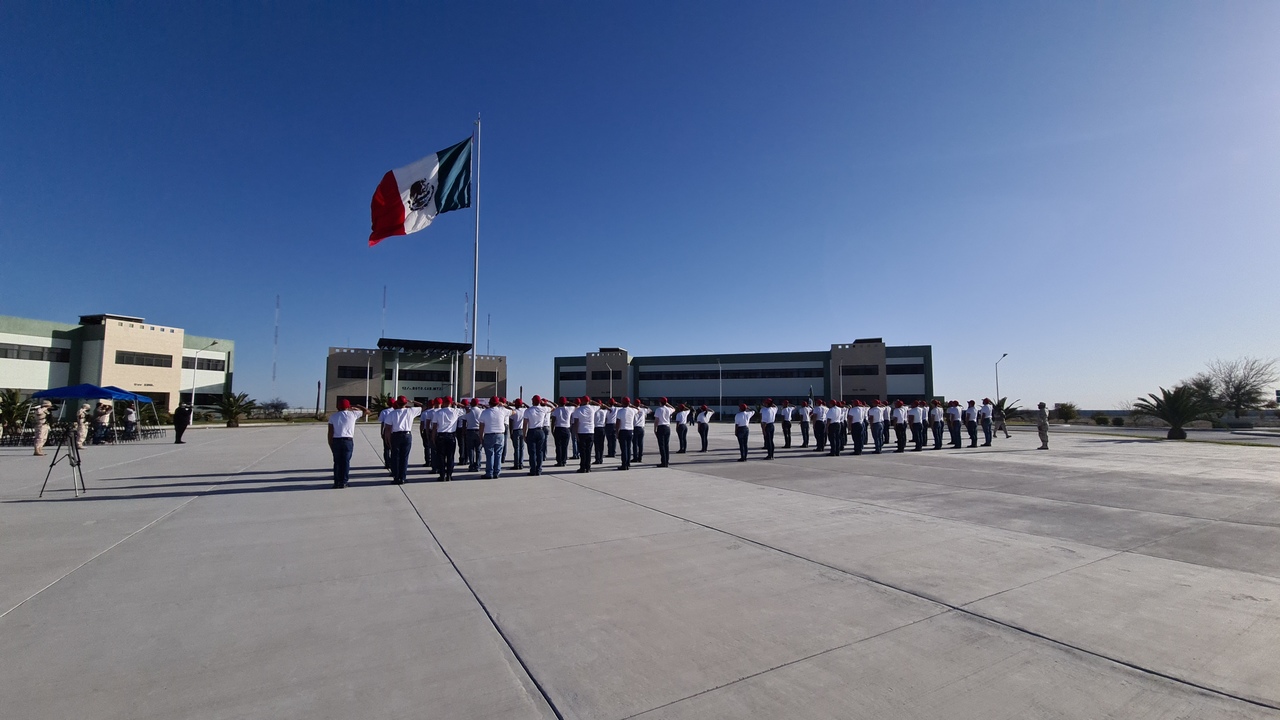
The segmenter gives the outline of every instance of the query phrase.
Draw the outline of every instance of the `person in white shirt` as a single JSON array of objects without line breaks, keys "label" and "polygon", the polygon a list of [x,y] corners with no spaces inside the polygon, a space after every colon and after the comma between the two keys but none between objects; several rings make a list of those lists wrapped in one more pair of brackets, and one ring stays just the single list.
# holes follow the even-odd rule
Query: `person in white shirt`
[{"label": "person in white shirt", "polygon": [[897,446],[894,452],[899,453],[905,452],[907,425],[907,412],[903,402],[900,400],[896,400],[891,413],[891,418]]},{"label": "person in white shirt", "polygon": [[992,429],[992,423],[994,410],[994,406],[990,398],[984,398],[983,403],[978,412],[984,436],[984,440],[983,447],[991,447],[993,436]]},{"label": "person in white shirt", "polygon": [[801,447],[808,447],[809,443],[809,427],[812,411],[809,401],[805,399],[798,410],[799,420],[801,428],[802,438],[802,443]]},{"label": "person in white shirt", "polygon": [[869,412],[871,438],[874,445],[874,454],[881,454],[884,443],[884,432],[885,410],[880,399],[874,399]]},{"label": "person in white shirt", "polygon": [[642,399],[638,398],[634,403],[633,409],[635,413],[633,429],[632,445],[634,454],[633,462],[638,463],[642,462],[644,447],[645,427],[647,416],[651,412]]},{"label": "person in white shirt", "polygon": [[124,415],[125,435],[126,439],[135,439],[137,428],[137,412],[133,406],[127,406]]},{"label": "person in white shirt", "polygon": [[929,420],[934,438],[934,450],[941,449],[943,441],[943,437],[945,412],[939,400],[935,399],[931,403],[929,410]]},{"label": "person in white shirt", "polygon": [[967,407],[964,408],[962,417],[968,434],[971,441],[969,447],[973,448],[978,446],[977,436],[978,422],[978,411],[975,400],[970,400]]},{"label": "person in white shirt", "polygon": [[561,397],[557,406],[552,413],[552,431],[555,449],[555,467],[561,467],[566,466],[569,454],[570,432],[570,424],[573,408],[569,406],[569,401],[567,397]]},{"label": "person in white shirt", "polygon": [[771,398],[766,398],[760,410],[760,421],[764,443],[764,449],[766,453],[765,460],[770,460],[774,459],[774,445],[775,424],[777,416],[777,410]]},{"label": "person in white shirt", "polygon": [[844,411],[841,401],[832,399],[830,403],[827,416],[827,436],[830,447],[828,455],[838,457],[843,449],[844,437]]},{"label": "person in white shirt", "polygon": [[441,407],[437,409],[433,416],[432,427],[432,434],[436,444],[437,470],[441,482],[451,482],[455,466],[457,443],[457,438],[463,428],[459,428],[465,411],[449,396],[442,398]]},{"label": "person in white shirt", "polygon": [[382,440],[384,467],[390,472],[392,467],[391,460],[389,418],[395,407],[395,400],[389,396],[386,399],[386,406],[379,412],[380,434]]},{"label": "person in white shirt", "polygon": [[479,465],[482,453],[482,438],[479,427],[479,418],[483,409],[478,398],[471,398],[466,412],[463,419],[465,427],[465,460],[468,465],[468,470],[474,472],[479,470]]},{"label": "person in white shirt", "polygon": [[629,470],[633,452],[631,445],[634,432],[635,417],[636,411],[631,406],[631,401],[627,396],[621,399],[621,405],[618,409],[616,415],[616,433],[618,440],[621,463],[619,470]]},{"label": "person in white shirt", "polygon": [[580,466],[577,473],[589,473],[592,460],[592,446],[594,442],[595,413],[596,408],[590,397],[582,397],[578,406],[571,414],[571,432],[577,437]]},{"label": "person in white shirt", "polygon": [[861,455],[865,445],[865,423],[867,416],[867,409],[863,402],[859,400],[855,400],[850,410],[848,421],[849,431],[852,436],[854,444],[853,455]]},{"label": "person in white shirt", "polygon": [[921,427],[920,412],[918,403],[913,403],[906,408],[907,423],[910,433],[910,440],[913,446],[913,451],[919,451],[921,446],[920,433]]},{"label": "person in white shirt", "polygon": [[754,411],[749,410],[747,405],[744,403],[739,405],[739,411],[735,416],[735,434],[738,440],[740,455],[739,462],[743,462],[747,460],[749,429],[748,425],[751,419],[755,415]]},{"label": "person in white shirt", "polygon": [[784,449],[791,448],[791,440],[792,422],[795,410],[791,405],[789,400],[784,400],[779,411],[782,429],[784,444]]},{"label": "person in white shirt", "polygon": [[924,446],[928,444],[928,439],[931,428],[929,420],[929,406],[926,401],[922,400],[917,402],[917,406],[919,410],[919,420],[921,425],[920,436],[918,444],[918,449],[923,450]]},{"label": "person in white shirt", "polygon": [[338,401],[338,410],[329,416],[327,437],[333,460],[333,472],[334,488],[345,488],[349,482],[350,464],[354,445],[353,440],[356,421],[369,412],[362,406],[352,406],[348,400],[342,399]]},{"label": "person in white shirt", "polygon": [[392,456],[391,460],[393,484],[405,484],[407,477],[409,457],[412,445],[412,430],[415,422],[421,413],[422,407],[420,402],[408,400],[404,395],[397,397],[394,410],[388,415],[388,424]]},{"label": "person in white shirt", "polygon": [[424,454],[424,466],[436,471],[436,467],[433,460],[434,454],[434,439],[431,434],[431,427],[434,420],[434,414],[440,403],[440,398],[431,401],[430,407],[425,408],[419,417],[419,431],[423,446]]},{"label": "person in white shirt", "polygon": [[603,462],[605,439],[605,427],[608,411],[604,401],[597,401],[595,409],[595,416],[593,446],[595,454],[594,464],[599,465]]},{"label": "person in white shirt", "polygon": [[547,453],[547,434],[551,428],[552,407],[548,401],[538,395],[533,395],[530,406],[524,412],[524,437],[529,457],[529,476],[540,476]]},{"label": "person in white shirt", "polygon": [[666,397],[662,397],[653,411],[654,419],[654,432],[657,442],[660,461],[657,466],[661,468],[669,467],[670,443],[671,429],[670,425],[674,414],[674,408],[669,405]]},{"label": "person in white shirt", "polygon": [[525,446],[523,424],[525,412],[525,406],[521,398],[517,398],[512,404],[511,412],[508,423],[513,453],[513,470],[524,469],[524,450]]},{"label": "person in white shirt", "polygon": [[823,400],[817,399],[814,404],[811,420],[812,420],[815,443],[815,451],[820,452],[824,451],[827,442],[826,431],[828,409]]},{"label": "person in white shirt", "polygon": [[503,405],[499,397],[495,396],[490,398],[488,405],[480,413],[478,421],[478,433],[482,439],[482,445],[484,452],[485,466],[482,479],[491,479],[500,477],[501,465],[501,451],[509,418],[509,412]]},{"label": "person in white shirt", "polygon": [[675,421],[678,440],[678,449],[675,454],[685,454],[687,447],[687,435],[689,420],[691,414],[689,409],[686,404],[681,403],[677,408],[674,420]]},{"label": "person in white shirt", "polygon": [[701,447],[700,452],[704,453],[708,451],[708,444],[709,424],[716,413],[709,410],[708,406],[704,404],[700,406],[697,418],[697,427],[701,442]]},{"label": "person in white shirt", "polygon": [[946,412],[948,421],[951,447],[956,448],[961,448],[961,417],[962,413],[958,401],[952,400],[949,404]]},{"label": "person in white shirt", "polygon": [[607,445],[607,457],[611,458],[615,457],[617,448],[617,430],[616,423],[617,417],[618,403],[616,399],[609,398],[605,418],[605,437]]}]

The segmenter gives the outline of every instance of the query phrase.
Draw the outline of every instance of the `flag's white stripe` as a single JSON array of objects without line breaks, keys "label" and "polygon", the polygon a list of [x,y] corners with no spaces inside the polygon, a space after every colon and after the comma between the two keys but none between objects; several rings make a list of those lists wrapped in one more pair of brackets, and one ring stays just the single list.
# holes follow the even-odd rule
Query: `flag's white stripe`
[{"label": "flag's white stripe", "polygon": [[[401,199],[406,211],[404,226],[406,234],[424,229],[432,222],[436,214],[435,194],[438,190],[439,174],[438,154],[432,154],[414,163],[394,171]],[[427,179],[432,188],[432,200],[421,210],[411,210],[410,193],[412,184],[423,179]]]}]

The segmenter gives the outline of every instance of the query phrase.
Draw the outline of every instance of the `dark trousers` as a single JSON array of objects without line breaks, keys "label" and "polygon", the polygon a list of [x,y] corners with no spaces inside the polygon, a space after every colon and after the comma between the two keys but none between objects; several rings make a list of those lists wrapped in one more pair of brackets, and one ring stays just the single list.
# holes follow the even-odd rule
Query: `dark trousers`
[{"label": "dark trousers", "polygon": [[546,457],[547,445],[545,428],[529,428],[526,438],[526,444],[528,449],[530,474],[539,476],[542,472],[542,467]]},{"label": "dark trousers", "polygon": [[633,439],[632,440],[634,455],[633,461],[638,463],[642,461],[644,449],[644,443],[645,431],[643,426],[633,428]]},{"label": "dark trousers", "polygon": [[800,424],[802,436],[802,447],[807,447],[809,444],[809,422],[803,421]]},{"label": "dark trousers", "polygon": [[925,425],[922,423],[912,423],[912,433],[914,437],[914,449],[918,451],[923,449],[925,442]]},{"label": "dark trousers", "polygon": [[670,443],[671,430],[670,425],[655,425],[655,435],[657,442],[660,460],[659,467],[665,467],[669,465]]},{"label": "dark trousers", "polygon": [[933,423],[934,449],[941,449],[943,441],[944,425],[943,421],[940,420]]},{"label": "dark trousers", "polygon": [[878,454],[881,452],[884,442],[883,423],[879,422],[871,422],[870,429],[874,446],[874,452]]},{"label": "dark trousers", "polygon": [[457,448],[457,440],[454,433],[436,433],[437,464],[436,471],[442,481],[451,480],[455,466],[455,452]]},{"label": "dark trousers", "polygon": [[907,440],[907,425],[904,423],[899,423],[894,425],[894,432],[896,437],[897,447],[895,452],[904,452]]},{"label": "dark trousers", "polygon": [[617,437],[621,461],[621,469],[625,470],[629,469],[632,456],[632,448],[633,430],[625,429],[617,431]]},{"label": "dark trousers", "polygon": [[992,421],[988,418],[983,418],[981,421],[985,445],[990,446],[992,442]]},{"label": "dark trousers", "polygon": [[482,445],[481,437],[478,428],[466,430],[467,444],[467,452],[468,470],[475,471],[478,469],[480,460]]},{"label": "dark trousers", "polygon": [[605,441],[605,428],[599,427],[594,430],[594,437],[593,442],[595,454],[595,464],[602,464]]},{"label": "dark trousers", "polygon": [[709,425],[706,423],[698,423],[698,431],[701,443],[701,452],[707,452],[708,448],[708,439]]},{"label": "dark trousers", "polygon": [[407,475],[409,456],[412,444],[412,433],[405,431],[392,433],[390,442],[391,448],[392,478],[395,483],[400,484],[405,482]]},{"label": "dark trousers", "polygon": [[592,447],[594,439],[594,432],[592,433],[580,433],[576,435],[580,462],[579,472],[590,472],[590,468],[592,460]]},{"label": "dark trousers", "polygon": [[457,464],[465,464],[469,458],[468,441],[466,430],[460,423],[458,428],[455,432],[456,449],[458,453],[457,460]]},{"label": "dark trousers", "polygon": [[555,466],[563,466],[567,464],[570,439],[570,429],[557,427],[552,432],[554,440],[555,452]]},{"label": "dark trousers", "polygon": [[514,430],[512,434],[513,460],[513,469],[522,469],[524,465],[524,446],[525,444],[522,430]]},{"label": "dark trousers", "polygon": [[826,427],[825,422],[820,422],[814,421],[813,426],[816,450],[820,452],[825,449],[826,441]]},{"label": "dark trousers", "polygon": [[862,454],[865,443],[865,425],[859,424],[854,426],[852,432],[854,448],[854,454],[858,455]]},{"label": "dark trousers", "polygon": [[617,438],[617,429],[615,424],[608,424],[605,428],[605,437],[607,444],[607,456],[611,458],[615,456],[616,452]]},{"label": "dark trousers", "polygon": [[928,438],[930,430],[930,425],[927,419],[927,416],[923,416],[921,420],[921,437],[920,446],[922,447],[928,444]]},{"label": "dark trousers", "polygon": [[766,452],[766,459],[771,459],[774,457],[775,445],[774,441],[775,427],[775,423],[762,423],[762,433],[764,440],[764,449]]},{"label": "dark trousers", "polygon": [[791,447],[791,435],[792,425],[791,421],[783,420],[781,422],[784,445],[784,449]]},{"label": "dark trousers", "polygon": [[949,430],[951,443],[951,446],[957,448],[961,447],[961,424],[959,420],[954,420],[949,423],[950,427]]},{"label": "dark trousers", "polygon": [[579,459],[578,435],[577,433],[571,433],[570,438],[571,459]]},{"label": "dark trousers", "polygon": [[971,442],[970,447],[977,447],[977,420],[969,420],[964,422]]},{"label": "dark trousers", "polygon": [[333,458],[334,487],[344,487],[349,480],[350,462],[353,452],[353,438],[332,438],[329,442]]},{"label": "dark trousers", "polygon": [[914,446],[918,442],[919,432],[919,425],[914,422],[909,422],[908,426],[910,435],[909,434],[910,443]]},{"label": "dark trousers", "polygon": [[182,437],[188,426],[187,424],[179,424],[175,423],[175,443],[182,443]]},{"label": "dark trousers", "polygon": [[[390,441],[385,431],[382,436],[383,440],[383,452],[384,466],[388,471],[392,471],[391,452],[391,448]],[[385,430],[388,426],[382,426]]]},{"label": "dark trousers", "polygon": [[687,434],[688,428],[687,424],[677,424],[678,453],[685,453],[687,448]]},{"label": "dark trousers", "polygon": [[842,437],[841,428],[838,424],[832,423],[827,424],[827,433],[830,447],[829,454],[837,457],[840,453],[842,445]]},{"label": "dark trousers", "polygon": [[749,428],[745,426],[735,426],[735,432],[738,442],[741,460],[746,460],[748,451]]},{"label": "dark trousers", "polygon": [[424,464],[429,467],[434,467],[433,459],[434,451],[434,446],[429,440],[429,435],[425,432],[421,432],[420,435],[422,442],[424,454]]}]

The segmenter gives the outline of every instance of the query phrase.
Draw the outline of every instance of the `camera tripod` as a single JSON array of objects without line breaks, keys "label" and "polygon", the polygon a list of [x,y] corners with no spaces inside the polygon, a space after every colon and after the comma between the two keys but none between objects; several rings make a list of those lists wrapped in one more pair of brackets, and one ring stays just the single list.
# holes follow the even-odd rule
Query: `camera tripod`
[{"label": "camera tripod", "polygon": [[68,426],[62,433],[58,444],[53,455],[47,474],[38,497],[42,497],[54,468],[62,460],[67,460],[71,470],[73,491],[77,498],[83,492],[87,494],[82,472],[80,452],[73,435],[76,429],[72,426]]}]

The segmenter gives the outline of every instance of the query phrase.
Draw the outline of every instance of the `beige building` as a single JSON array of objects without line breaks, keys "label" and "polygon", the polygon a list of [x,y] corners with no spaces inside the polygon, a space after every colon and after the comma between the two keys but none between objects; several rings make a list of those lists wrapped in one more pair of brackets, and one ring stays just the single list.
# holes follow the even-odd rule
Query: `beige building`
[{"label": "beige building", "polygon": [[[441,396],[469,397],[471,370],[470,344],[385,338],[378,340],[378,348],[355,348],[331,347],[328,354],[326,375],[325,408],[335,410],[339,399],[345,399],[354,404],[365,405],[370,398],[384,395],[403,396],[422,402]],[[507,369],[505,356],[476,355],[476,397],[507,396]]]},{"label": "beige building", "polygon": [[81,315],[78,325],[0,316],[0,387],[18,389],[25,394],[55,387],[85,383],[101,386],[113,386],[151,398],[161,410],[176,406],[179,396],[188,401],[194,389],[197,404],[207,405],[232,388],[234,341],[190,335],[180,328],[149,323],[140,317],[113,314]]}]

